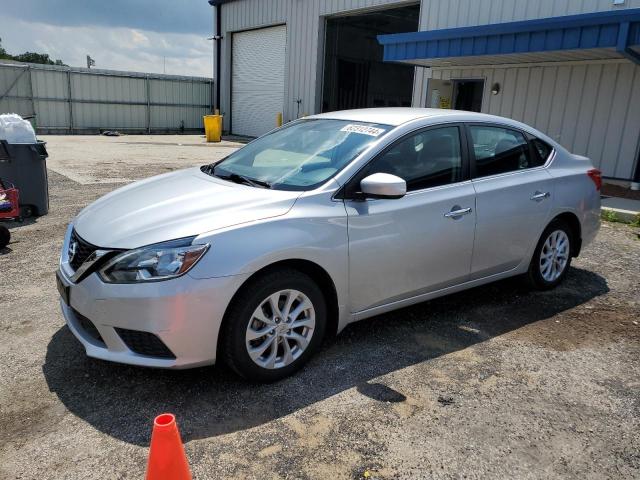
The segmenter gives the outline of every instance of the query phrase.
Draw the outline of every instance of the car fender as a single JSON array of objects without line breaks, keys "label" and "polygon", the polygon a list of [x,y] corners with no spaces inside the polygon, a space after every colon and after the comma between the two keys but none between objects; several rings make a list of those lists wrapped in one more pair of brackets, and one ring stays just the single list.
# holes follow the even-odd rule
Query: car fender
[{"label": "car fender", "polygon": [[198,264],[189,272],[190,276],[200,279],[252,274],[276,263],[288,260],[303,260],[311,262],[325,270],[334,283],[340,312],[339,329],[343,328],[348,322],[348,243],[346,211],[343,202],[331,201],[330,194],[326,194],[298,199],[294,207],[287,215],[242,225],[201,235],[196,238],[194,243],[210,243],[210,249]]}]

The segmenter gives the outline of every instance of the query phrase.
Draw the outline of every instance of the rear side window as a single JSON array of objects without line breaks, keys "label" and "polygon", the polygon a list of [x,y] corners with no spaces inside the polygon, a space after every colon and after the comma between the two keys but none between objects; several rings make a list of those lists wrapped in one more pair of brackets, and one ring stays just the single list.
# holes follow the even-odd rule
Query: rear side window
[{"label": "rear side window", "polygon": [[545,142],[535,137],[531,142],[533,148],[534,154],[537,158],[536,157],[536,161],[538,165],[544,165],[547,161],[553,150],[551,146]]},{"label": "rear side window", "polygon": [[500,127],[471,125],[470,129],[475,157],[476,177],[482,177],[526,169],[537,166],[537,162],[532,159],[528,143],[523,134],[515,130]]}]

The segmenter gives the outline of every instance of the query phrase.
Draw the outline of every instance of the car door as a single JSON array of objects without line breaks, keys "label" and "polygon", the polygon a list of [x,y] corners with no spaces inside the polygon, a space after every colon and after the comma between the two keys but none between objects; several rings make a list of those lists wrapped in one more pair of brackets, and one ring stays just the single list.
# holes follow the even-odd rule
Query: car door
[{"label": "car door", "polygon": [[528,262],[527,254],[537,241],[548,220],[552,203],[553,183],[548,171],[542,166],[544,159],[533,152],[524,133],[517,130],[499,125],[479,124],[469,124],[467,137],[470,143],[472,182],[476,192],[477,221],[471,272],[471,279],[481,278],[514,269],[524,261]]},{"label": "car door", "polygon": [[[374,159],[346,186],[345,203],[348,216],[350,297],[352,312],[357,312],[463,282],[469,277],[472,254],[475,220],[475,193],[468,176],[463,129],[462,125],[450,125],[413,132],[397,141]],[[387,173],[399,176],[407,182],[407,194],[401,199],[366,199],[350,198],[360,185],[360,180],[374,173]]]}]

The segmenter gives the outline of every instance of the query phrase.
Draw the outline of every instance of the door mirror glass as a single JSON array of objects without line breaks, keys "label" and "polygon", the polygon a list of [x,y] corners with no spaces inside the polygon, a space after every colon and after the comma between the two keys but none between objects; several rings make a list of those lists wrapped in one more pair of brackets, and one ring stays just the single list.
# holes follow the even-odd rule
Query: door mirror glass
[{"label": "door mirror glass", "polygon": [[396,199],[401,198],[406,195],[407,188],[405,180],[397,176],[384,173],[375,173],[364,178],[360,183],[361,191],[364,196],[368,198],[387,199]]}]

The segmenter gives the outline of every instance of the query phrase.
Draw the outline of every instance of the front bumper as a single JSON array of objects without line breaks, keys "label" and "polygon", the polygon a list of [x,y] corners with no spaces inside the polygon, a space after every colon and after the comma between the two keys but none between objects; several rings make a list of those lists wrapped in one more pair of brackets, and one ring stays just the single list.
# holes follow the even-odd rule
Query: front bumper
[{"label": "front bumper", "polygon": [[[249,275],[243,275],[206,279],[196,279],[187,275],[169,281],[128,285],[106,284],[94,273],[75,285],[61,268],[58,273],[66,284],[70,284],[69,306],[61,300],[62,312],[71,331],[83,345],[88,356],[114,362],[143,366],[163,368],[188,368],[215,363],[217,342],[221,323],[226,309],[234,294]],[[158,349],[132,343],[131,336],[126,336],[126,331],[143,332],[150,335],[139,334],[143,339],[156,337],[169,351],[170,355],[155,355]]]}]

